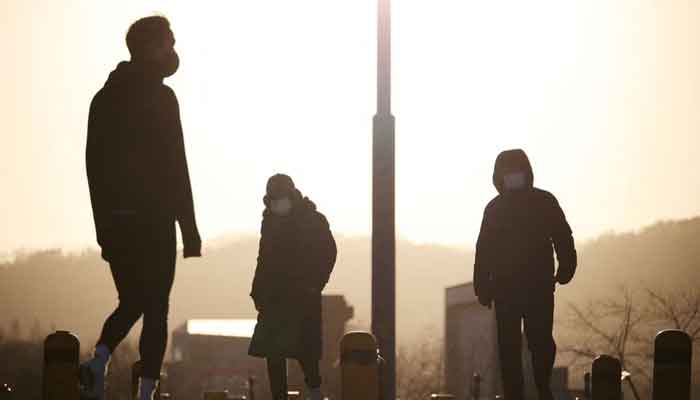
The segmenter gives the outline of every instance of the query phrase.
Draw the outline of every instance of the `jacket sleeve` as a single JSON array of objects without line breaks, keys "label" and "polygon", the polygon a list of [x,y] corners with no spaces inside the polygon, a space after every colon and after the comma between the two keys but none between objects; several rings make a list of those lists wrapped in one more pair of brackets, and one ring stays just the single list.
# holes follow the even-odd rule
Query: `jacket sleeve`
[{"label": "jacket sleeve", "polygon": [[552,195],[551,212],[551,236],[558,262],[558,266],[556,274],[556,279],[559,283],[564,284],[568,283],[573,278],[577,265],[577,255],[570,225],[567,221],[564,213],[555,197]]},{"label": "jacket sleeve", "polygon": [[321,272],[320,270],[320,289],[323,290],[329,280],[337,259],[337,246],[334,238],[326,218],[320,214],[320,247],[319,245]]},{"label": "jacket sleeve", "polygon": [[258,257],[250,295],[256,304],[260,304],[265,296],[265,265],[266,253],[268,252],[268,248],[265,231],[265,221],[263,220],[261,228],[261,235],[259,243]]},{"label": "jacket sleeve", "polygon": [[108,220],[110,209],[108,202],[108,195],[105,190],[108,183],[106,178],[105,169],[105,161],[104,126],[107,126],[100,103],[100,94],[98,93],[91,102],[88,119],[86,153],[86,170],[96,233],[96,238],[99,245],[103,248],[107,243]]},{"label": "jacket sleeve", "polygon": [[492,262],[493,264],[492,253],[493,245],[495,238],[493,231],[492,222],[489,217],[489,206],[485,210],[476,246],[473,280],[474,289],[476,297],[492,297]]},{"label": "jacket sleeve", "polygon": [[174,167],[176,198],[175,204],[176,210],[176,218],[179,223],[186,255],[193,252],[198,255],[200,252],[201,241],[196,223],[192,192],[184,143],[183,132],[181,122],[178,101],[173,91],[168,89],[172,109],[169,111],[173,117],[175,139],[176,143],[175,168]]}]

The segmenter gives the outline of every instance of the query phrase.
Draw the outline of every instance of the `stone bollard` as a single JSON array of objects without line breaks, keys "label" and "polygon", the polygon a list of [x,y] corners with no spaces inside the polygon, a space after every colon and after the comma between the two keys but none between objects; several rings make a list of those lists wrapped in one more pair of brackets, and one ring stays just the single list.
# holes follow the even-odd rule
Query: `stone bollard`
[{"label": "stone bollard", "polygon": [[584,397],[586,400],[590,400],[591,398],[591,373],[589,372],[585,372],[584,375]]},{"label": "stone bollard", "polygon": [[381,365],[376,338],[370,333],[357,331],[348,333],[343,337],[340,344],[341,382],[341,399],[346,400],[380,400],[380,381]]},{"label": "stone bollard", "polygon": [[622,400],[621,377],[621,366],[619,361],[615,358],[605,355],[601,355],[594,360],[592,368],[591,380],[592,400]]},{"label": "stone bollard", "polygon": [[77,337],[69,332],[65,331],[57,331],[46,338],[44,342],[44,352],[42,386],[43,400],[80,400],[79,363],[80,344]]},{"label": "stone bollard", "polygon": [[471,394],[471,399],[473,400],[477,400],[480,398],[481,394],[481,383],[482,379],[479,373],[475,372],[473,375],[472,379]]},{"label": "stone bollard", "polygon": [[655,340],[652,400],[690,400],[692,347],[692,341],[686,332],[678,330],[664,330],[657,335]]}]

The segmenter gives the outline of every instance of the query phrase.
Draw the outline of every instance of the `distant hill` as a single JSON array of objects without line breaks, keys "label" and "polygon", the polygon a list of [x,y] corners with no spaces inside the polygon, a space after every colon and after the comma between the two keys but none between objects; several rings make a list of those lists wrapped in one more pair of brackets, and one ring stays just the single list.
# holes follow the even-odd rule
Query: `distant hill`
[{"label": "distant hill", "polygon": [[[7,334],[17,330],[15,321],[19,321],[25,336],[45,333],[54,328],[69,329],[78,333],[88,347],[92,344],[106,315],[116,304],[116,295],[107,266],[94,250],[79,254],[64,254],[58,249],[17,255],[15,260],[0,264],[0,326]],[[666,287],[700,281],[700,217],[687,220],[662,222],[632,233],[610,233],[588,242],[578,244],[580,259],[578,274],[570,286],[558,289],[558,312],[565,312],[567,302],[579,303],[614,294],[623,285],[633,289],[637,287]],[[171,301],[170,329],[175,328],[189,318],[238,318],[253,317],[255,313],[248,296],[255,263],[258,242],[256,236],[229,240],[212,246],[201,259],[178,260],[176,280]],[[444,288],[471,280],[473,253],[435,245],[419,245],[399,240],[397,251],[397,281],[399,342],[409,344],[428,336],[442,336]],[[367,328],[370,320],[370,239],[339,237],[339,261],[327,292],[344,294],[355,309],[354,326]]]}]

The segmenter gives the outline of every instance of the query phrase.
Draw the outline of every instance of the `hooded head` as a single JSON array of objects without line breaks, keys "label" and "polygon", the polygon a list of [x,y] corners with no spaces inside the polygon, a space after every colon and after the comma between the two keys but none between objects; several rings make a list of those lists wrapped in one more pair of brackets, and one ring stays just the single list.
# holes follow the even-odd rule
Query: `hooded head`
[{"label": "hooded head", "polygon": [[534,177],[532,168],[529,160],[525,152],[520,149],[514,149],[501,152],[496,159],[493,176],[493,184],[500,194],[509,191],[529,189],[533,188]]},{"label": "hooded head", "polygon": [[170,28],[170,24],[167,18],[160,16],[150,16],[138,20],[131,25],[126,36],[127,46],[131,55],[131,61],[155,76],[159,78],[165,78],[174,74],[177,70],[179,66],[179,57],[174,48],[175,42],[174,34]]},{"label": "hooded head", "polygon": [[273,213],[280,216],[286,216],[290,214],[292,210],[302,199],[301,192],[296,188],[292,179],[288,175],[282,174],[276,174],[268,179],[266,189],[266,194],[263,201],[267,209]]}]

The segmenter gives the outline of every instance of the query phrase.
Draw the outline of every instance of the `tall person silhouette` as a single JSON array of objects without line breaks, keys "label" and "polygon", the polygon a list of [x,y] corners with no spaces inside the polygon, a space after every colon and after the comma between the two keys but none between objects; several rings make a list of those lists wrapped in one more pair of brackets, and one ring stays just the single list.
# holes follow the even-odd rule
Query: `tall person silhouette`
[{"label": "tall person silhouette", "polygon": [[[551,374],[555,359],[556,347],[552,334],[555,284],[567,284],[573,277],[578,262],[571,229],[554,195],[548,192],[533,187],[533,171],[527,155],[521,150],[510,150],[501,153],[497,158],[493,175],[493,183],[499,193],[486,207],[476,249],[474,272],[474,291],[482,305],[490,307],[495,303],[500,364],[506,400],[524,400],[523,373],[521,362],[522,331],[521,324],[524,320],[524,331],[528,346],[531,351],[535,382],[540,400],[553,400],[550,385]],[[559,266],[554,273],[553,248],[556,252]]]},{"label": "tall person silhouette", "polygon": [[325,216],[317,211],[316,205],[298,191],[288,175],[278,174],[269,179],[267,184],[258,259],[250,294],[259,313],[258,320],[249,348],[249,355],[267,358],[269,381],[273,400],[287,399],[286,358],[293,358],[298,360],[304,372],[308,399],[313,400],[322,400],[319,365],[322,349],[322,292],[329,279],[337,258],[337,247]]},{"label": "tall person silhouette", "polygon": [[175,39],[168,20],[161,16],[150,16],[134,22],[125,37],[131,57],[130,62],[120,62],[91,102],[88,126],[86,164],[97,239],[102,251],[102,256],[109,264],[119,298],[118,306],[105,322],[92,358],[82,366],[88,397],[104,399],[104,379],[111,354],[128,333],[139,318],[144,317],[139,347],[144,370],[140,379],[139,400],[151,399],[157,387],[167,341],[167,319],[170,292],[174,278],[176,255],[175,221],[179,223],[184,245],[184,257],[200,257],[201,242],[195,220],[194,209],[177,99],[172,89],[163,84],[163,79],[174,74],[179,67],[179,57],[174,49]]}]

